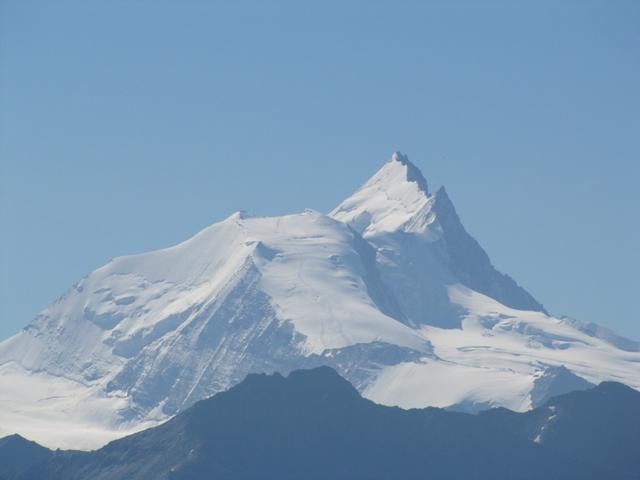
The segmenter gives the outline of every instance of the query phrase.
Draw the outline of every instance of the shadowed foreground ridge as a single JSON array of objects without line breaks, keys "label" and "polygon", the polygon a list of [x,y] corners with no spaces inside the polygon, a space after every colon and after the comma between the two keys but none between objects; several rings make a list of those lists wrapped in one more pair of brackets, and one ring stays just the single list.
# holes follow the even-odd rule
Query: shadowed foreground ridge
[{"label": "shadowed foreground ridge", "polygon": [[[515,413],[505,409],[493,409],[476,416],[433,408],[406,410],[378,405],[361,397],[352,385],[327,366],[314,369],[295,371],[286,378],[280,375],[250,375],[236,387],[200,402],[162,425],[113,442],[95,452],[49,451],[17,436],[0,439],[0,476],[3,480],[50,479],[224,479],[390,479],[482,479],[638,479],[640,475],[640,393],[621,384],[606,382],[592,389],[554,397],[544,406],[526,413]],[[21,461],[11,463],[5,460],[12,457]]]}]

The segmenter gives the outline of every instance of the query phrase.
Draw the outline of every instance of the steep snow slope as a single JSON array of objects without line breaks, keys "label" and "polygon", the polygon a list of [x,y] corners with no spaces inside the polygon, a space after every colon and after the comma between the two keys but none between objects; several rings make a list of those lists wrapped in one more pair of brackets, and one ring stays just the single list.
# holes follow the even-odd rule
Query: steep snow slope
[{"label": "steep snow slope", "polygon": [[404,292],[410,292],[415,298],[408,298],[403,311],[413,315],[414,323],[433,323],[452,322],[456,312],[447,312],[442,303],[449,303],[443,285],[459,282],[508,306],[524,310],[544,311],[543,306],[508,276],[497,271],[482,248],[464,229],[443,186],[434,196],[429,194],[427,183],[418,169],[403,154],[395,153],[390,161],[359,190],[339,205],[330,215],[334,218],[348,224],[378,249],[380,266],[392,277],[388,284],[396,283],[399,276],[410,283],[399,286],[397,296],[402,299]]},{"label": "steep snow slope", "polygon": [[286,371],[323,364],[332,365],[370,399],[383,403],[408,407],[434,405],[473,412],[496,404],[523,411],[543,402],[549,395],[581,388],[610,378],[640,388],[640,355],[637,344],[600,327],[548,316],[539,302],[507,276],[495,270],[485,252],[465,230],[443,188],[432,196],[420,171],[403,156],[398,153],[360,189],[327,216],[311,211],[280,217],[253,217],[239,212],[174,247],[145,254],[117,258],[80,281],[19,334],[0,344],[0,434],[20,433],[50,446],[88,448],[169,417],[203,398],[233,386],[251,372]]}]

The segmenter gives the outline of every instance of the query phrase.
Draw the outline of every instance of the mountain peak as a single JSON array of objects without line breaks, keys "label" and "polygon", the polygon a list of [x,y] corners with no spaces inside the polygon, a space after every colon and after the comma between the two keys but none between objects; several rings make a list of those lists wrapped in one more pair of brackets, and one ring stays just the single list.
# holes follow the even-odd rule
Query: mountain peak
[{"label": "mountain peak", "polygon": [[400,151],[395,151],[392,155],[390,163],[396,162],[405,167],[406,171],[405,177],[406,181],[413,182],[417,184],[421,191],[428,195],[429,194],[427,182],[418,167],[411,163],[407,155],[402,154]]},{"label": "mountain peak", "polygon": [[[444,246],[446,269],[461,283],[469,288],[495,299],[509,307],[523,310],[544,311],[544,307],[510,277],[501,273],[495,269],[486,253],[479,244],[464,228],[444,187],[440,187],[434,195],[428,194],[427,183],[419,169],[409,161],[407,157],[399,152],[395,152],[387,163],[357,191],[329,214],[333,219],[346,223],[369,241],[382,245],[387,234],[397,232],[413,234],[430,242],[439,241]],[[445,318],[458,319],[458,315],[450,311],[440,311],[432,314],[441,321]],[[420,318],[425,319],[421,298],[416,304],[416,312],[420,312]],[[432,263],[425,263],[424,268],[432,268]],[[433,293],[445,299],[444,293]],[[413,262],[422,254],[417,252]]]},{"label": "mountain peak", "polygon": [[399,151],[394,151],[393,153],[390,161],[394,162],[399,162],[405,165],[410,162],[409,161],[408,156],[404,154],[403,154]]},{"label": "mountain peak", "polygon": [[404,183],[408,182],[415,183],[419,190],[429,196],[428,184],[419,168],[410,161],[408,156],[396,150],[392,155],[390,160],[371,178],[367,184],[371,182],[375,179],[379,179],[383,177],[390,183]]},{"label": "mountain peak", "polygon": [[386,163],[358,190],[329,214],[334,218],[348,224],[358,232],[367,235],[382,231],[393,231],[401,229],[415,218],[416,214],[424,210],[430,199],[427,182],[418,168],[410,162],[407,156],[397,151],[392,154],[391,159]]}]

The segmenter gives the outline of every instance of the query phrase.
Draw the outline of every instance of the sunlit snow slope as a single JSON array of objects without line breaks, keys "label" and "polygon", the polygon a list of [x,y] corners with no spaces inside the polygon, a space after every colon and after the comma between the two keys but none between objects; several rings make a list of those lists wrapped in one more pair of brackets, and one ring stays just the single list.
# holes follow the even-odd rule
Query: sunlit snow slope
[{"label": "sunlit snow slope", "polygon": [[145,254],[117,258],[80,281],[20,333],[0,344],[0,435],[18,433],[52,447],[89,448],[170,417],[198,400],[235,385],[251,372],[283,372],[323,364],[334,367],[368,397],[377,402],[405,407],[436,406],[472,411],[499,405],[520,411],[542,404],[549,396],[586,387],[604,380],[616,380],[640,389],[640,352],[637,344],[596,325],[548,316],[541,304],[509,277],[497,271],[477,242],[465,231],[443,187],[432,195],[420,171],[401,154],[396,154],[362,187],[327,216],[311,211],[280,217],[252,217],[241,212],[211,226],[175,247]]}]

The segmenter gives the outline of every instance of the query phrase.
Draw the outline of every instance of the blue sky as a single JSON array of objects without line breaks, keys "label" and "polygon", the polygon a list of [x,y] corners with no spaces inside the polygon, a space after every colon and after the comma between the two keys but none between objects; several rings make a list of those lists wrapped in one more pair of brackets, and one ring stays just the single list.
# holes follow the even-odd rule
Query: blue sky
[{"label": "blue sky", "polygon": [[497,267],[513,276],[554,313],[595,321],[640,340],[640,321],[637,305],[640,233],[638,221],[640,169],[640,2],[446,2],[231,2],[159,0],[67,1],[0,0],[0,339],[13,334],[77,280],[113,257],[172,245],[240,208],[258,214],[281,214],[309,208],[327,212],[362,183],[398,148],[420,167],[432,187],[445,184],[467,229],[481,242]]}]

